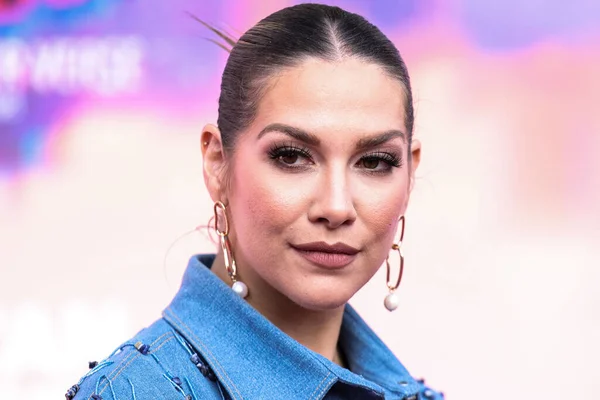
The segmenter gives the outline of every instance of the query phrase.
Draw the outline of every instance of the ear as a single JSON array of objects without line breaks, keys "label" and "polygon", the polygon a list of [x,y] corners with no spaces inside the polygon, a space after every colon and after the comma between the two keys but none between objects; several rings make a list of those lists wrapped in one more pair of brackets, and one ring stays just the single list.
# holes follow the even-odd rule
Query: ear
[{"label": "ear", "polygon": [[225,164],[225,157],[222,145],[220,130],[215,125],[209,124],[203,127],[200,144],[203,160],[203,172],[205,183],[212,200],[227,202],[223,197],[225,186],[223,173]]},{"label": "ear", "polygon": [[420,164],[421,158],[421,142],[418,140],[413,140],[411,144],[411,163],[410,178],[409,193],[411,192],[414,186],[415,180],[415,172]]}]

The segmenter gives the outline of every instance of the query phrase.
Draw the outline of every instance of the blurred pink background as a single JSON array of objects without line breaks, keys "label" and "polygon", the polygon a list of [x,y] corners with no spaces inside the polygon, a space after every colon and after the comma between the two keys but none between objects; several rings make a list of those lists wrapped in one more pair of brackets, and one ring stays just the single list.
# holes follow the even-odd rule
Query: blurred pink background
[{"label": "blurred pink background", "polygon": [[[386,293],[383,269],[351,302],[413,373],[452,399],[468,400],[597,398],[600,388],[600,166],[600,3],[590,0],[520,2],[515,0],[480,2],[474,0],[378,1],[325,1],[365,15],[395,41],[411,72],[417,108],[416,135],[423,143],[423,160],[407,216],[405,243],[406,269],[401,291],[401,307],[391,315],[381,304]],[[205,2],[186,0],[140,2],[113,0],[4,1],[0,1],[0,370],[0,398],[58,399],[87,369],[87,361],[102,359],[123,341],[157,318],[175,292],[189,255],[217,249],[205,235],[195,232],[178,241],[167,255],[170,244],[182,234],[209,220],[213,208],[202,181],[199,135],[204,122],[216,122],[218,90],[226,53],[204,39],[209,33],[185,14],[187,10],[218,26],[241,33],[270,12],[298,2],[281,0]]]}]

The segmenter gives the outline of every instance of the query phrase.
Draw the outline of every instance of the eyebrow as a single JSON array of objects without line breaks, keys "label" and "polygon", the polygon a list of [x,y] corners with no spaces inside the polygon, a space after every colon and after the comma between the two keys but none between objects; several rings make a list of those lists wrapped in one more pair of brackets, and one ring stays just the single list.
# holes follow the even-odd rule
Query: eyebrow
[{"label": "eyebrow", "polygon": [[258,135],[257,139],[259,139],[266,134],[270,132],[280,132],[285,134],[305,143],[317,147],[320,143],[320,139],[316,136],[300,129],[295,127],[290,126],[285,124],[278,123],[274,123],[266,126]]},{"label": "eyebrow", "polygon": [[368,137],[360,139],[355,147],[359,150],[362,150],[379,146],[397,137],[401,138],[404,143],[406,143],[406,138],[405,133],[399,130],[390,130]]},{"label": "eyebrow", "polygon": [[[284,124],[278,123],[273,123],[266,126],[258,135],[257,140],[270,132],[278,132],[283,133],[293,138],[315,147],[320,145],[321,141],[316,135],[309,133],[299,128]],[[400,137],[406,144],[406,135],[401,130],[388,130],[366,138],[362,138],[357,142],[356,147],[358,150],[362,150],[379,146],[395,138]]]}]

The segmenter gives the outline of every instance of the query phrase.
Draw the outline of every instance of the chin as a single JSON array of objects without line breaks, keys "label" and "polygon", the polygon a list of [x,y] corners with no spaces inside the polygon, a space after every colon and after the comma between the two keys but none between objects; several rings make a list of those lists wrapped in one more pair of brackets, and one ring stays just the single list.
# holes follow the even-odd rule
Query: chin
[{"label": "chin", "polygon": [[327,288],[319,288],[315,286],[308,290],[299,292],[296,289],[295,293],[289,293],[287,297],[302,308],[314,311],[321,311],[334,310],[344,306],[351,298],[354,294],[354,292],[348,288],[343,289],[340,285],[331,286]]},{"label": "chin", "polygon": [[322,299],[303,299],[299,301],[295,301],[299,306],[307,310],[316,311],[328,311],[337,309],[344,306],[349,299],[341,301],[337,299],[326,300]]}]

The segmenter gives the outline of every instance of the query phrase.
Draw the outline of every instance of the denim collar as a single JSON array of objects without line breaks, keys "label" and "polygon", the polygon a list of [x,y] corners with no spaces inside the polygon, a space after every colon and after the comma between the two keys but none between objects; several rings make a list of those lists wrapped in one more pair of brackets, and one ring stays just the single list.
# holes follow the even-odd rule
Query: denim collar
[{"label": "denim collar", "polygon": [[[350,370],[342,368],[319,354],[308,349],[276,327],[230,289],[226,284],[210,271],[215,254],[192,256],[184,275],[181,287],[171,304],[164,310],[163,317],[201,353],[232,399],[289,398],[323,399],[331,388],[336,386],[335,390],[366,391],[370,396],[402,399],[419,393],[419,385],[390,351],[360,317],[350,305],[346,305],[340,336],[340,345],[346,356]],[[338,387],[349,384],[350,388]]]}]

